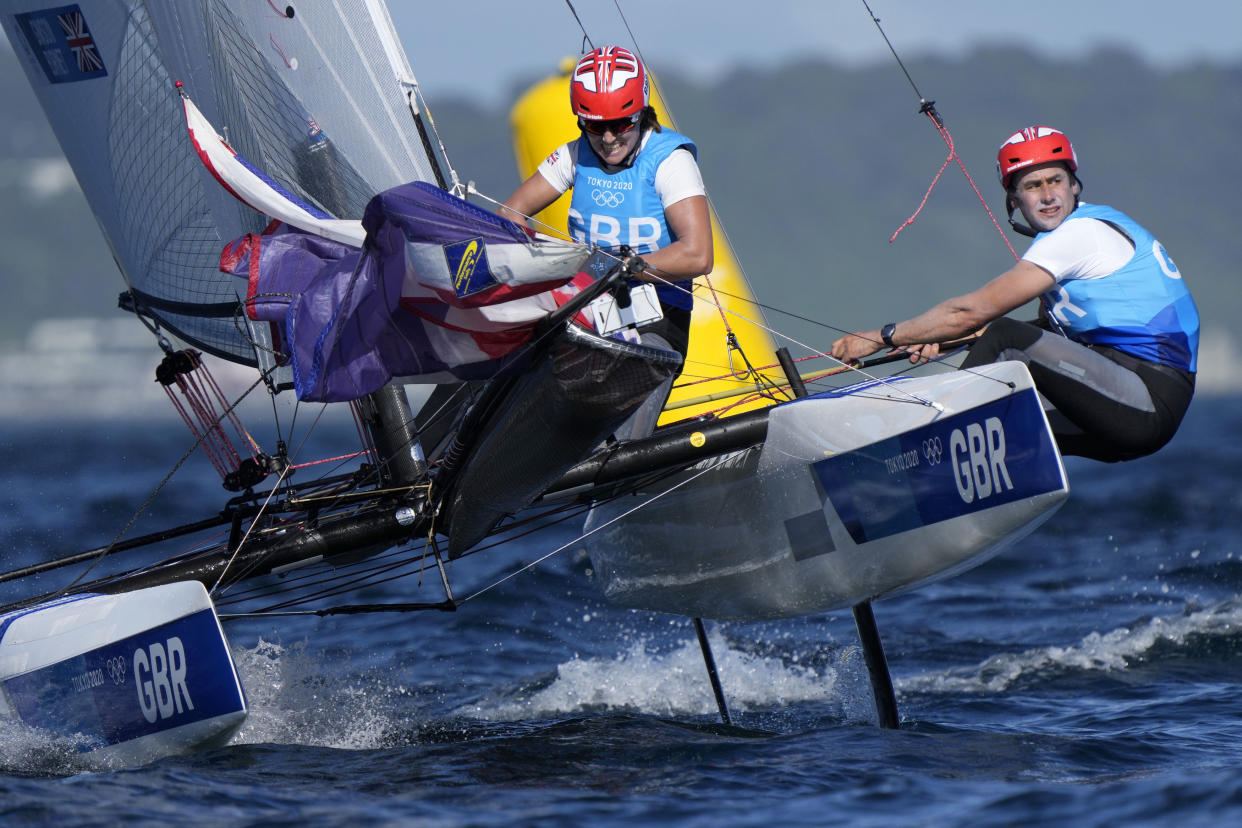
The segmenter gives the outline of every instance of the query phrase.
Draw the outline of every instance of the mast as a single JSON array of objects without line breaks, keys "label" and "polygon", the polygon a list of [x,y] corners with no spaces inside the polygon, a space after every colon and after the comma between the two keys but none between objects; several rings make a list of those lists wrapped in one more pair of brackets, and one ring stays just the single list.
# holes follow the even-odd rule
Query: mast
[{"label": "mast", "polygon": [[424,452],[415,429],[415,422],[404,386],[394,383],[390,384],[364,398],[364,422],[369,430],[378,454],[381,487],[406,487],[414,485],[427,475],[427,467]]}]

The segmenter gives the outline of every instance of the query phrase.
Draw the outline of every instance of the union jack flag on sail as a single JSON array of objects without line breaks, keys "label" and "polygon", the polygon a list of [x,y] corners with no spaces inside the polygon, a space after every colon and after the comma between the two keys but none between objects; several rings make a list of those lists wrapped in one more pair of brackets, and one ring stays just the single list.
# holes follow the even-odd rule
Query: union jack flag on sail
[{"label": "union jack flag on sail", "polygon": [[56,16],[64,33],[67,45],[77,58],[78,72],[83,73],[94,72],[105,68],[99,56],[94,42],[81,11],[75,8],[71,11]]},{"label": "union jack flag on sail", "polygon": [[16,22],[50,83],[74,82],[106,76],[106,66],[80,7],[76,4],[16,14]]}]

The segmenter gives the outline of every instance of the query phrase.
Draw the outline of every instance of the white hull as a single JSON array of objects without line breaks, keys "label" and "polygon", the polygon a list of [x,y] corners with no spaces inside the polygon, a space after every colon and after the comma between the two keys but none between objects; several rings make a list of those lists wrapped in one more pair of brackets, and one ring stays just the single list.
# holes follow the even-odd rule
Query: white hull
[{"label": "white hull", "polygon": [[[597,506],[588,517],[585,544],[607,597],[618,605],[716,619],[770,619],[833,610],[943,578],[978,564],[1045,521],[1069,494],[1064,468],[1027,370],[1019,363],[999,363],[974,370],[883,384],[869,383],[780,405],[771,410],[766,441],[760,446],[711,460],[635,494]],[[942,411],[917,399],[939,403]]]},{"label": "white hull", "polygon": [[126,764],[140,764],[165,756],[223,744],[238,730],[247,715],[246,701],[220,624],[204,587],[196,582],[181,582],[114,595],[73,596],[0,616],[0,714],[77,742],[80,749]]}]

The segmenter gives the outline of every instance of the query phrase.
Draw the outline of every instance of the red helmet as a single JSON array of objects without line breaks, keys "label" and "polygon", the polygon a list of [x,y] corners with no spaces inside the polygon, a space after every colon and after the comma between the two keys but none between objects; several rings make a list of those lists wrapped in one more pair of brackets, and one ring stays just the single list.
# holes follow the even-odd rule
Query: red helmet
[{"label": "red helmet", "polygon": [[1003,187],[1008,189],[1012,176],[1021,169],[1037,164],[1058,161],[1065,163],[1073,174],[1078,166],[1074,150],[1070,141],[1060,130],[1046,126],[1030,126],[1011,135],[1000,147],[997,156],[997,172]]},{"label": "red helmet", "polygon": [[611,120],[628,117],[637,118],[649,103],[649,88],[647,74],[642,64],[633,53],[623,47],[607,46],[593,50],[582,57],[573,70],[570,86],[571,107],[576,116],[585,120]]}]

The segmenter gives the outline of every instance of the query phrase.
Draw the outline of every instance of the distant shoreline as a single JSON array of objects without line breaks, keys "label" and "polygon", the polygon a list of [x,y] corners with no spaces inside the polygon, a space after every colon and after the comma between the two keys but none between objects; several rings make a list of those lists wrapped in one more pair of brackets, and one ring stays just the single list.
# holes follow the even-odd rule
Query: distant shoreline
[{"label": "distant shoreline", "polygon": [[[50,420],[67,422],[109,420],[180,422],[162,387],[154,381],[154,372],[163,355],[148,332],[128,318],[99,319],[47,319],[36,324],[23,344],[0,350],[0,413],[0,421]],[[1242,364],[1236,358],[1238,345],[1226,330],[1211,327],[1202,335],[1197,390],[1199,397],[1242,394]],[[253,384],[256,374],[248,367],[210,358],[209,369],[231,400]],[[255,404],[266,407],[263,415],[270,418],[270,402],[266,390],[260,389],[253,395]]]}]

